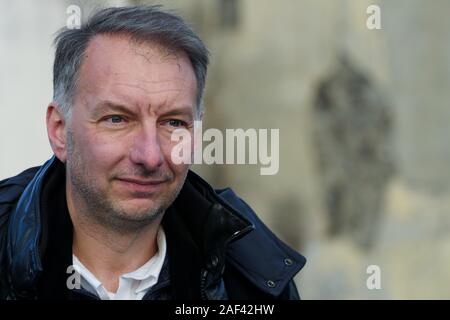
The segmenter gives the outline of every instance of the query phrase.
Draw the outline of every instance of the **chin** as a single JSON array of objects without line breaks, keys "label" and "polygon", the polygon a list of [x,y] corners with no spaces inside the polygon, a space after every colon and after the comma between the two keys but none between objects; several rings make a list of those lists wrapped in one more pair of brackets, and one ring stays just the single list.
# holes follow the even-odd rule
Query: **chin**
[{"label": "chin", "polygon": [[152,215],[149,213],[154,213],[160,211],[162,208],[162,206],[154,203],[154,201],[147,199],[134,199],[132,200],[128,200],[116,207],[120,210],[116,210],[131,218],[135,218],[140,217],[147,215]]}]

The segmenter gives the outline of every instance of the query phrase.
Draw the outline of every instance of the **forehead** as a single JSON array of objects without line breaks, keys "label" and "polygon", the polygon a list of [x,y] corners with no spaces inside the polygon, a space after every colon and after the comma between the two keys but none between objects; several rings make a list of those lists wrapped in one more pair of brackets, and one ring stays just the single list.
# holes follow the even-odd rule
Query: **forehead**
[{"label": "forehead", "polygon": [[133,104],[141,104],[148,100],[149,103],[161,104],[163,101],[167,104],[180,102],[185,105],[195,105],[196,93],[196,81],[194,71],[187,55],[180,51],[172,51],[154,42],[139,42],[131,40],[129,36],[123,35],[98,35],[91,40],[86,50],[79,76],[79,83],[78,94],[94,96],[104,100],[116,96],[124,99]]}]

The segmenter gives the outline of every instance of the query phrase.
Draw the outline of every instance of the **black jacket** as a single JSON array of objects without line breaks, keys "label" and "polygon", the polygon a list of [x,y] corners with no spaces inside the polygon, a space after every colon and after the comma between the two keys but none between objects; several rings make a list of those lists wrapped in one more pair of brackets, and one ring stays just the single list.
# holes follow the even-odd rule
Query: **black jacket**
[{"label": "black jacket", "polygon": [[[167,209],[162,222],[167,238],[167,257],[157,283],[146,295],[145,299],[299,299],[298,293],[292,278],[305,265],[306,259],[278,239],[258,218],[249,206],[234,194],[231,189],[215,190],[191,170],[179,195],[172,205]],[[68,274],[67,269],[72,263],[72,238],[73,227],[67,208],[65,192],[65,166],[54,156],[41,167],[31,168],[14,177],[0,181],[0,299],[74,299],[97,298],[84,290],[68,289],[67,284]]]}]

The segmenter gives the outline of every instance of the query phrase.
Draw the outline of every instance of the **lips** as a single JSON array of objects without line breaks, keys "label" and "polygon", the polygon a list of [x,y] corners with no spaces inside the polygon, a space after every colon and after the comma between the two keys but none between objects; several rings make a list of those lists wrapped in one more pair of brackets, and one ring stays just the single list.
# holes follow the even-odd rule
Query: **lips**
[{"label": "lips", "polygon": [[134,193],[144,193],[146,194],[155,192],[160,190],[160,189],[166,181],[164,180],[145,180],[130,178],[121,178],[116,180],[120,183],[120,185]]},{"label": "lips", "polygon": [[156,185],[166,182],[163,180],[144,180],[125,178],[121,178],[117,180],[119,180],[125,182],[132,183],[140,185]]}]

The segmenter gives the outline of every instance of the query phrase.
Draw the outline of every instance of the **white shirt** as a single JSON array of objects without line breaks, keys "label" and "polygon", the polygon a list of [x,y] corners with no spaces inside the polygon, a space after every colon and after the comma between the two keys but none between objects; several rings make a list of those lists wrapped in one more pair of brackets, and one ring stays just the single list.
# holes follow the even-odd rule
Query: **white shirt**
[{"label": "white shirt", "polygon": [[83,265],[75,255],[73,255],[73,264],[75,271],[79,273],[81,277],[81,287],[86,290],[98,296],[103,300],[141,300],[145,294],[151,287],[157,283],[166,254],[166,238],[162,227],[160,227],[157,234],[157,240],[158,250],[154,256],[147,262],[136,270],[125,274],[121,275],[119,279],[119,285],[116,293],[112,293],[106,290],[102,283]]}]

